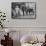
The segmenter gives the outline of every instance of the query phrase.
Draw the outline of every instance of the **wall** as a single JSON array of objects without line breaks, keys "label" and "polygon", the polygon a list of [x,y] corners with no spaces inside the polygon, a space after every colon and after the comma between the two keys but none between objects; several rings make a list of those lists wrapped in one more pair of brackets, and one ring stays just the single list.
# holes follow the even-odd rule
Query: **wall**
[{"label": "wall", "polygon": [[[37,6],[36,12],[37,10],[36,14],[37,12],[36,19],[26,19],[28,20],[24,19],[12,19],[11,16],[11,2],[14,2],[19,1],[17,0],[0,0],[0,10],[1,10],[6,13],[7,18],[6,16],[7,19],[5,23],[4,24],[5,27],[8,27],[9,30],[10,28],[12,32],[13,30],[16,31],[21,31],[20,34],[21,37],[24,33],[25,34],[29,33],[29,35],[31,31],[38,31],[39,32],[40,30],[41,32],[45,31],[44,33],[46,33],[46,5],[44,4],[46,4],[46,0],[19,0],[20,1],[29,1],[30,2],[31,1],[36,2],[36,8]],[[20,44],[18,43],[16,43],[17,46]],[[1,27],[0,30],[1,31],[2,31]],[[17,33],[16,36],[18,36]],[[4,27],[4,29],[5,29],[5,28]],[[4,31],[4,30],[3,29],[3,31]],[[36,33],[37,33],[37,32],[36,32]]]},{"label": "wall", "polygon": [[[46,27],[46,20],[45,22],[46,18],[46,7],[45,3],[46,5],[46,0],[0,0],[0,10],[3,10],[1,11],[6,12],[6,14],[7,18],[6,16],[7,19],[4,25],[6,27]],[[36,19],[26,19],[28,20],[24,19],[12,19],[11,16],[11,2],[17,2],[18,1],[27,1],[25,2],[29,1],[28,2],[34,1],[32,2],[36,2],[37,7],[36,5],[37,9],[35,10],[37,11],[36,14],[37,12]]]}]

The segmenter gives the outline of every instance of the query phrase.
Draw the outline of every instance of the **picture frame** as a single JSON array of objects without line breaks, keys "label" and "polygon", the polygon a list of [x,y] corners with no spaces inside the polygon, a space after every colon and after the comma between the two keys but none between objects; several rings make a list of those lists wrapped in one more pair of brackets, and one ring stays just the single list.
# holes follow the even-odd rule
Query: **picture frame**
[{"label": "picture frame", "polygon": [[12,2],[11,5],[11,18],[14,19],[36,19],[36,2]]}]

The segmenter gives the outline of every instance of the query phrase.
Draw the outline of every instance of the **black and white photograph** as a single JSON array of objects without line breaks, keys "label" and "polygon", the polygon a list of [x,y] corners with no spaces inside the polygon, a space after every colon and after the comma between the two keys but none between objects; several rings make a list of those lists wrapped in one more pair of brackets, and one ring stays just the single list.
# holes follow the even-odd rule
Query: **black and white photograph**
[{"label": "black and white photograph", "polygon": [[11,5],[11,18],[14,19],[35,19],[36,17],[36,2],[12,2]]}]

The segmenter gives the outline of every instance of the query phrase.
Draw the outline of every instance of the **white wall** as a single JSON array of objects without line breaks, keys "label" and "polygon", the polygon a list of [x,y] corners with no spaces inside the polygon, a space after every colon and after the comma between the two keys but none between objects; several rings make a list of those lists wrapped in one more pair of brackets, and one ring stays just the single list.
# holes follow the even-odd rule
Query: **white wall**
[{"label": "white wall", "polygon": [[[0,0],[0,10],[4,11],[5,13],[6,11],[7,20],[4,25],[6,26],[4,27],[46,27],[46,7],[45,3],[46,5],[46,0]],[[28,20],[24,19],[12,19],[11,16],[11,2],[16,2],[17,1],[27,1],[32,2],[30,1],[36,2],[37,7],[36,5],[37,9],[36,12],[37,10],[36,14],[37,12],[36,19],[26,19]]]},{"label": "white wall", "polygon": [[[36,2],[36,5],[37,5],[36,7],[38,8],[36,9],[37,12],[36,13],[38,14],[36,15],[36,19],[27,19],[27,20],[26,19],[13,19],[11,18],[11,2],[15,2],[18,1],[18,0],[0,0],[0,10],[2,10],[4,12],[5,12],[7,17],[6,18],[7,18],[6,22],[4,24],[5,27],[8,27],[8,29],[11,29],[11,31],[22,31],[20,32],[20,35],[28,34],[27,33],[30,34],[32,30],[34,32],[34,31],[37,31],[40,32],[41,31],[42,32],[42,31],[45,31],[44,33],[46,33],[46,5],[45,4],[46,4],[46,0],[23,0],[23,1],[28,1],[30,2],[33,1],[33,2]],[[0,28],[0,31],[2,31],[2,29]],[[17,38],[18,38],[18,35],[16,34]],[[19,1],[22,1],[22,0],[19,0]],[[14,27],[12,28],[12,27]],[[9,28],[10,27],[10,28]],[[5,28],[4,29],[5,29]],[[4,30],[3,30],[4,31]],[[37,33],[37,32],[36,32]],[[18,45],[19,45],[19,44]]]}]

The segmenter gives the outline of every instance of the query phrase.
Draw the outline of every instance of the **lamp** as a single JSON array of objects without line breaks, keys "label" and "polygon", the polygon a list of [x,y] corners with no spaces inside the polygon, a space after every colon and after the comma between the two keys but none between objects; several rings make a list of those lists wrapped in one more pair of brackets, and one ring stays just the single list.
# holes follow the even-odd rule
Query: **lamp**
[{"label": "lamp", "polygon": [[9,29],[5,29],[5,33],[6,31],[8,38],[9,36],[10,29],[9,31]]},{"label": "lamp", "polygon": [[5,32],[8,33],[11,31],[9,29],[5,29]]}]

